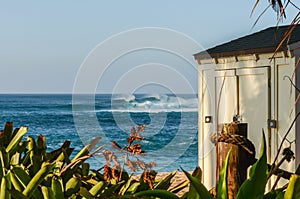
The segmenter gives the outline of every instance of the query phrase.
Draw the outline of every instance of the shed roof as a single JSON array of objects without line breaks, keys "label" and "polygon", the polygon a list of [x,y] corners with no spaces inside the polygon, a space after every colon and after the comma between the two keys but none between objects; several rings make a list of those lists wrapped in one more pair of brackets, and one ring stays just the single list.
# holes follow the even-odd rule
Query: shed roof
[{"label": "shed roof", "polygon": [[[284,35],[289,28],[288,24],[287,26],[271,27],[255,33],[242,37],[220,45],[210,48],[205,51],[200,52],[194,55],[195,59],[199,59],[216,58],[242,55],[264,53],[269,53],[274,52],[284,36]],[[293,31],[291,36],[288,42],[290,44],[300,41],[300,25],[297,25]],[[280,50],[286,50],[286,45],[283,45]]]}]

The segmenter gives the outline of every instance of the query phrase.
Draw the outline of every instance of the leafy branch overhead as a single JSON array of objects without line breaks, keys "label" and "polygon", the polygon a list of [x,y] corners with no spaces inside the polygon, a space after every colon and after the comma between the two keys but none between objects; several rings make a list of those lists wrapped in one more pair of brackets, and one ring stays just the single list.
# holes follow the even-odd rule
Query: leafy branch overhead
[{"label": "leafy branch overhead", "polygon": [[[300,23],[300,7],[296,5],[297,4],[290,0],[285,1],[279,0],[268,0],[269,4],[259,15],[255,22],[254,21],[253,27],[254,27],[263,15],[270,7],[276,12],[278,16],[278,20],[277,25],[281,22],[283,18],[286,18],[286,12],[288,7],[290,7],[294,8],[295,11],[296,9],[296,13],[293,19],[290,23],[290,27],[289,28],[286,32],[285,35],[274,53],[276,53],[281,46],[288,41],[296,25]],[[251,16],[253,14],[258,5],[261,1],[262,0],[256,0],[256,1],[253,8],[251,12]]]}]

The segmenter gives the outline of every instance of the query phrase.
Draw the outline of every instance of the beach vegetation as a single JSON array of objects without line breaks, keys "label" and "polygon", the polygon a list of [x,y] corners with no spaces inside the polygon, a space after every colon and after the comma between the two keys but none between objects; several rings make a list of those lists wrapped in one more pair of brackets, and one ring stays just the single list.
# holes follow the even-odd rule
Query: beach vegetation
[{"label": "beach vegetation", "polygon": [[[178,171],[172,172],[161,180],[156,179],[156,173],[153,169],[155,163],[148,163],[144,162],[139,159],[139,155],[147,155],[138,142],[144,139],[141,134],[145,130],[145,126],[132,127],[130,136],[127,140],[127,146],[121,147],[116,141],[112,143],[120,155],[119,157],[112,151],[103,148],[105,146],[98,146],[98,143],[101,138],[97,137],[84,147],[75,155],[71,156],[74,149],[69,141],[65,141],[61,147],[49,152],[47,150],[46,138],[41,135],[35,139],[29,136],[25,139],[27,131],[27,127],[14,128],[13,123],[8,122],[0,133],[0,199],[18,198],[33,198],[35,199],[46,198],[52,199],[57,198],[83,198],[87,199],[102,198],[119,198],[124,199],[131,198],[202,199],[228,199],[228,169],[230,154],[229,152],[224,162],[222,170],[221,169],[215,195],[202,184],[202,171],[198,166],[192,174],[181,168],[188,180],[184,180],[180,183],[172,186],[172,180]],[[268,169],[265,136],[263,132],[259,157],[250,170],[249,177],[241,186],[236,197],[238,199],[252,198],[265,199],[275,199],[300,198],[300,167],[291,176],[289,181],[285,186],[274,189],[267,193],[265,193],[267,183],[273,172]],[[87,160],[96,155],[102,155],[106,161],[102,171],[100,170],[91,169]],[[142,172],[140,177],[129,175],[128,171],[137,171],[138,169]],[[189,187],[185,193],[179,195],[177,194],[188,186]]]},{"label": "beach vegetation", "polygon": [[[156,164],[152,162],[146,163],[134,156],[147,155],[142,149],[141,145],[135,142],[145,139],[140,135],[145,129],[144,125],[132,127],[130,136],[127,140],[128,145],[122,147],[117,143],[113,141],[113,146],[121,152],[122,164],[116,155],[111,151],[103,149],[103,146],[96,147],[101,138],[96,137],[87,145],[71,158],[71,154],[75,149],[70,147],[70,141],[65,141],[61,147],[52,151],[47,152],[46,138],[40,134],[36,140],[28,135],[25,140],[25,136],[28,130],[26,126],[14,129],[12,122],[7,122],[4,128],[0,133],[0,199],[17,198],[35,198],[33,199],[47,198],[51,199],[58,198],[143,198],[153,196],[164,198],[179,198],[174,194],[184,188],[189,184],[187,182],[183,183],[176,187],[172,187],[172,190],[166,191],[170,188],[171,180],[175,175],[176,170],[160,181],[155,180],[156,172],[151,169]],[[100,170],[90,169],[89,163],[85,161],[93,156],[103,154],[106,161],[101,174]],[[133,171],[142,170],[141,176],[137,179],[127,173],[125,166]]]}]

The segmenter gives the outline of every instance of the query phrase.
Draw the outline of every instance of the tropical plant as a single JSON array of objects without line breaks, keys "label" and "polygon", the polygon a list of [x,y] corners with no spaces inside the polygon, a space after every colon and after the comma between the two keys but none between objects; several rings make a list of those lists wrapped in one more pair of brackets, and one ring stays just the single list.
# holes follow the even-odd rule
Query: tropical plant
[{"label": "tropical plant", "polygon": [[[18,198],[32,198],[36,199],[41,198],[84,198],[88,199],[101,198],[106,198],[110,199],[117,198],[125,199],[130,198],[140,198],[209,199],[215,198],[220,199],[228,199],[228,168],[230,151],[226,158],[222,170],[220,171],[218,183],[215,196],[209,192],[201,182],[202,172],[198,167],[192,174],[182,169],[189,181],[184,181],[176,186],[170,187],[172,179],[175,175],[176,171],[172,172],[162,180],[158,181],[154,179],[156,173],[152,174],[154,178],[150,180],[145,177],[145,172],[152,172],[152,170],[142,168],[144,172],[138,180],[129,175],[124,169],[115,176],[111,174],[111,178],[107,178],[104,170],[104,175],[97,170],[89,169],[89,163],[85,162],[88,158],[99,154],[101,149],[104,156],[109,154],[110,158],[106,157],[106,165],[110,167],[111,161],[120,166],[120,163],[115,163],[117,158],[112,152],[107,154],[107,150],[103,150],[103,145],[91,152],[101,138],[95,138],[71,159],[71,154],[74,149],[70,147],[70,142],[66,140],[61,147],[51,152],[47,152],[46,138],[40,134],[36,140],[28,136],[26,140],[23,138],[27,131],[27,127],[13,129],[13,123],[8,122],[0,133],[0,199]],[[265,137],[263,133],[259,158],[251,168],[249,177],[241,186],[236,197],[238,199],[295,199],[300,197],[300,166],[291,177],[289,183],[285,186],[265,193],[265,189],[268,179],[272,172],[268,172]],[[127,146],[118,149],[123,150],[122,157],[127,157],[133,153],[131,146],[138,146],[129,141]],[[190,183],[189,190],[181,197],[175,195]],[[138,132],[142,132],[133,130],[131,136],[141,137]],[[131,140],[139,140],[132,137]]]},{"label": "tropical plant", "polygon": [[[101,138],[94,138],[88,145],[83,148],[71,159],[71,154],[75,148],[70,148],[70,141],[65,141],[61,147],[51,152],[47,152],[46,138],[40,134],[36,140],[29,136],[24,140],[24,136],[27,132],[27,127],[13,129],[13,123],[7,122],[3,131],[0,131],[0,199],[17,198],[35,198],[33,199],[47,198],[51,199],[58,198],[142,198],[154,196],[162,198],[179,198],[174,194],[187,186],[188,182],[181,183],[168,191],[166,190],[170,188],[171,180],[175,175],[176,171],[170,173],[167,177],[160,181],[154,181],[155,174],[145,166],[144,173],[139,180],[134,180],[123,168],[121,174],[116,165],[116,158],[113,153],[106,150],[102,150],[103,145],[91,152]],[[109,168],[110,161],[114,161],[115,170],[116,176],[110,173],[111,177],[107,177],[107,173],[102,174],[97,170],[89,169],[89,163],[85,162],[88,158],[99,154],[101,149],[107,161],[106,164],[108,169],[113,170]],[[135,131],[133,127],[128,146],[122,148],[131,154],[141,153],[136,144],[132,144],[134,140],[138,140],[139,134],[141,127],[136,127],[140,130]],[[152,174],[153,180],[145,177],[151,177]]]}]

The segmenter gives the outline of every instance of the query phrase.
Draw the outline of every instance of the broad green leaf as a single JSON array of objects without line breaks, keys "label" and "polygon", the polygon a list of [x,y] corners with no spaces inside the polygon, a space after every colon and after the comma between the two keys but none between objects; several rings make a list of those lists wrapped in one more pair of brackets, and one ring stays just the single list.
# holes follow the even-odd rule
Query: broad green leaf
[{"label": "broad green leaf", "polygon": [[12,139],[9,144],[6,148],[6,152],[10,154],[11,155],[16,151],[19,145],[19,143],[24,135],[26,134],[28,130],[27,127],[23,126],[24,127],[21,127],[14,137]]},{"label": "broad green leaf", "polygon": [[69,179],[65,186],[65,191],[66,189],[65,195],[68,196],[72,196],[70,195],[77,193],[75,192],[79,191],[81,184],[82,183],[79,178],[75,177],[71,177],[73,178]]},{"label": "broad green leaf", "polygon": [[10,172],[7,173],[7,174],[3,176],[1,182],[0,195],[0,199],[10,199],[11,197],[11,195],[9,191],[7,191],[11,189],[11,187]]},{"label": "broad green leaf", "polygon": [[276,197],[275,199],[284,199],[284,192],[280,192]]},{"label": "broad green leaf", "polygon": [[67,181],[72,178],[72,176],[76,173],[78,169],[81,165],[83,161],[81,159],[80,161],[76,161],[74,164],[72,163],[73,165],[69,167],[64,167],[66,168],[65,170],[60,172],[60,174],[64,180],[65,181]]},{"label": "broad green leaf", "polygon": [[13,166],[11,170],[12,172],[16,177],[19,181],[19,182],[22,186],[22,189],[24,189],[30,181],[31,179],[30,175],[24,170],[24,168],[18,165],[14,166]]},{"label": "broad green leaf", "polygon": [[300,176],[295,174],[293,174],[290,179],[287,189],[284,195],[284,199],[297,199],[299,198],[295,196],[300,193]]},{"label": "broad green leaf", "polygon": [[56,198],[52,196],[51,188],[46,186],[41,186],[41,188],[42,194],[44,199],[51,199]]},{"label": "broad green leaf", "polygon": [[160,190],[156,189],[158,190],[152,190],[142,191],[135,194],[134,196],[139,197],[156,197],[164,199],[179,199],[179,197],[172,193],[168,191],[164,190]]},{"label": "broad green leaf", "polygon": [[63,181],[61,177],[59,176],[54,175],[52,178],[51,186],[52,194],[54,198],[64,198],[64,192]]},{"label": "broad green leaf", "polygon": [[198,165],[193,172],[192,175],[193,176],[197,178],[201,181],[202,179],[202,171],[200,167]]},{"label": "broad green leaf", "polygon": [[185,181],[183,181],[179,184],[169,190],[169,191],[173,193],[177,193],[188,186],[189,185],[189,181],[187,180]]},{"label": "broad green leaf", "polygon": [[9,169],[10,165],[10,157],[8,153],[6,152],[5,148],[0,147],[2,148],[0,148],[1,154],[1,162],[2,168],[3,170],[4,168],[3,173],[5,173],[4,169],[5,170]]},{"label": "broad green leaf", "polygon": [[140,185],[140,182],[134,182],[134,183],[130,185],[130,187],[126,190],[125,195],[128,194],[134,194],[138,189]]},{"label": "broad green leaf", "polygon": [[193,176],[181,168],[182,170],[185,174],[189,180],[190,182],[190,189],[188,194],[188,198],[195,199],[195,198],[204,199],[213,199],[213,198],[205,187],[200,181],[201,180]]},{"label": "broad green leaf", "polygon": [[219,177],[217,188],[217,198],[220,199],[228,199],[228,189],[227,184],[228,168],[229,158],[230,160],[231,148],[227,155],[222,168],[220,172]]},{"label": "broad green leaf", "polygon": [[11,157],[10,161],[10,165],[16,165],[20,164],[19,159],[20,161],[21,154],[18,152],[17,152]]},{"label": "broad green leaf", "polygon": [[80,187],[80,190],[78,192],[83,198],[84,199],[96,199],[96,197],[95,197],[84,187]]},{"label": "broad green leaf", "polygon": [[5,174],[5,166],[3,153],[1,149],[3,148],[0,148],[0,176],[1,180],[2,178]]},{"label": "broad green leaf", "polygon": [[94,138],[88,145],[87,145],[80,151],[75,155],[71,162],[72,162],[81,157],[90,153],[90,152],[97,144],[100,140],[101,138],[99,137]]},{"label": "broad green leaf", "polygon": [[20,192],[22,192],[24,188],[23,187],[19,180],[17,179],[16,175],[12,172],[10,172],[10,176],[12,184],[14,188],[15,189]]},{"label": "broad green leaf", "polygon": [[170,187],[172,178],[176,175],[177,171],[174,171],[171,173],[157,184],[154,189],[161,189],[166,190]]},{"label": "broad green leaf", "polygon": [[280,198],[281,196],[279,195],[282,195],[282,199],[283,199],[284,193],[283,191],[288,187],[285,186],[283,187],[282,187],[278,189],[271,191],[265,194],[264,199],[277,199],[278,197]]},{"label": "broad green leaf", "polygon": [[110,180],[110,184],[107,185],[107,188],[104,189],[102,193],[101,193],[99,198],[108,198],[115,194],[117,194],[119,192],[120,188],[124,183],[124,181],[113,185],[113,183],[112,185]]},{"label": "broad green leaf", "polygon": [[93,196],[95,196],[99,193],[104,189],[105,189],[106,185],[106,182],[105,181],[101,181],[99,182],[92,187],[89,191]]},{"label": "broad green leaf", "polygon": [[128,182],[124,181],[126,182],[121,188],[119,192],[119,195],[124,195],[129,188],[132,183],[132,180],[130,179],[128,180],[126,181]]},{"label": "broad green leaf", "polygon": [[[26,172],[22,166],[16,165],[14,166],[13,166],[11,170],[14,175],[16,180],[18,180],[18,183],[19,184],[20,184],[22,191],[24,190],[30,181],[31,179],[30,175]],[[39,192],[39,190],[35,190],[32,196],[32,197],[36,199],[38,199],[42,198],[42,193]],[[15,187],[14,183],[17,183],[17,182],[13,182],[14,178],[12,178],[12,182]]]},{"label": "broad green leaf", "polygon": [[255,164],[251,167],[250,172],[250,176],[241,186],[238,192],[236,199],[262,199],[264,195],[265,188],[267,181],[268,168],[267,164],[266,147],[265,135],[263,131],[262,141],[259,158],[258,159]]},{"label": "broad green leaf", "polygon": [[11,194],[12,198],[19,199],[30,199],[28,198],[22,194],[23,193],[17,190],[12,189],[7,191]]},{"label": "broad green leaf", "polygon": [[82,175],[84,176],[88,176],[89,174],[89,170],[90,166],[89,163],[82,163],[81,168],[82,166]]},{"label": "broad green leaf", "polygon": [[23,192],[24,195],[30,198],[36,189],[48,174],[53,168],[55,164],[47,163],[46,164],[41,167],[41,168],[30,181],[26,187]]}]

